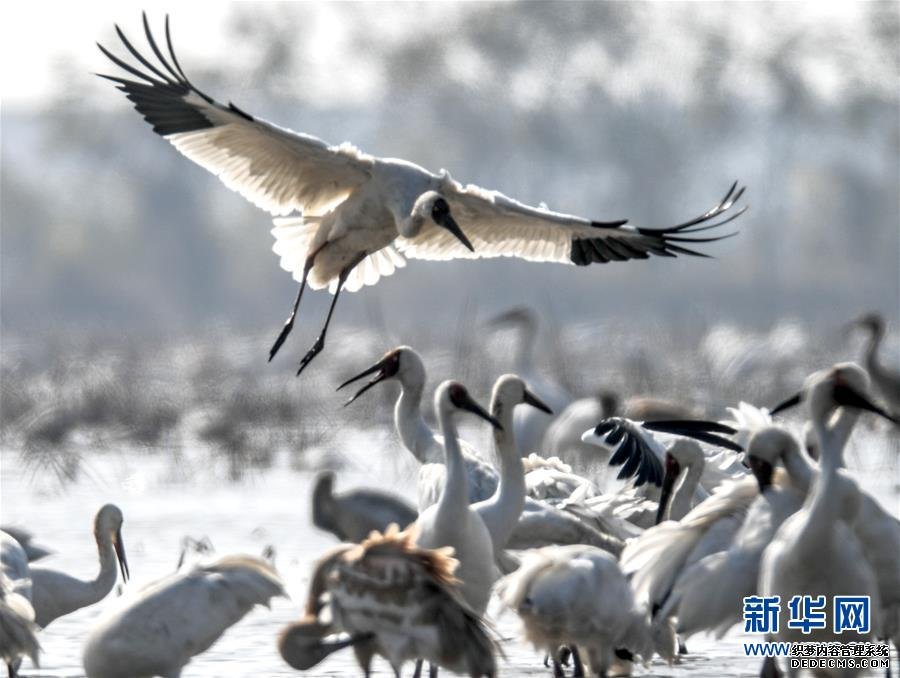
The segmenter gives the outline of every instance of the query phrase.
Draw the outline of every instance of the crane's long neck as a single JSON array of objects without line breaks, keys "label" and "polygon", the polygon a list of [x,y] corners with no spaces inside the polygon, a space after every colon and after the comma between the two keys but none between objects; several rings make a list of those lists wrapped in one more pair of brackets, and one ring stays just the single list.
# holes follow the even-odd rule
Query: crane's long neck
[{"label": "crane's long neck", "polygon": [[100,569],[96,578],[90,583],[94,593],[97,595],[95,602],[104,598],[113,588],[117,580],[118,574],[117,568],[118,563],[112,541],[112,536],[108,533],[102,533],[97,536],[98,552],[100,563]]},{"label": "crane's long neck", "polygon": [[313,491],[312,504],[312,520],[313,524],[322,529],[329,530],[333,530],[335,526],[333,518],[333,508],[334,503],[332,493],[332,488],[329,482],[322,480],[316,484]]},{"label": "crane's long neck", "polygon": [[[847,443],[859,417],[859,411],[854,408],[846,407],[841,407],[829,423],[825,425],[824,432],[830,439],[835,457],[834,462],[838,468],[845,468],[844,453]],[[817,437],[822,441],[822,431],[816,429]]]},{"label": "crane's long neck", "polygon": [[865,357],[866,370],[871,374],[880,373],[881,367],[879,360],[879,354],[881,345],[884,335],[884,329],[877,327],[873,327],[870,331]]},{"label": "crane's long neck", "polygon": [[495,400],[492,404],[492,413],[501,423],[503,430],[494,429],[494,438],[500,461],[500,477],[498,486],[490,498],[478,504],[478,511],[490,532],[495,551],[504,548],[516,526],[523,510],[526,496],[526,485],[521,456],[513,432],[513,412],[514,408],[501,400]]},{"label": "crane's long neck", "polygon": [[117,580],[117,561],[111,537],[108,533],[95,534],[98,550],[100,568],[96,577],[92,580],[80,581],[75,585],[71,580],[65,590],[59,590],[54,592],[59,613],[57,617],[94,604],[105,598],[113,588]]},{"label": "crane's long neck", "polygon": [[801,492],[805,494],[808,493],[817,475],[817,471],[809,456],[800,450],[799,445],[790,445],[785,450],[782,457],[783,464],[794,486]]},{"label": "crane's long neck", "polygon": [[703,472],[704,462],[689,462],[679,480],[668,507],[666,519],[673,520],[679,520],[690,511],[692,502]]},{"label": "crane's long neck", "polygon": [[819,475],[805,503],[807,522],[798,539],[799,547],[813,549],[818,548],[832,536],[834,523],[839,520],[842,508],[842,502],[837,485],[839,481],[838,472],[842,464],[843,448],[846,438],[842,438],[842,430],[834,431],[830,428],[824,418],[814,417],[813,426],[818,439],[820,455],[819,464]]},{"label": "crane's long neck", "polygon": [[444,442],[446,472],[444,486],[438,504],[436,521],[451,531],[461,527],[463,516],[468,506],[468,496],[467,481],[463,459],[457,436],[457,428],[453,418],[453,413],[448,404],[442,404],[438,411],[438,419]]},{"label": "crane's long neck", "polygon": [[427,424],[421,412],[421,403],[425,380],[425,373],[412,372],[401,379],[401,392],[396,403],[394,412],[395,426],[403,444],[415,457],[421,464],[439,462],[436,452],[433,433]]}]

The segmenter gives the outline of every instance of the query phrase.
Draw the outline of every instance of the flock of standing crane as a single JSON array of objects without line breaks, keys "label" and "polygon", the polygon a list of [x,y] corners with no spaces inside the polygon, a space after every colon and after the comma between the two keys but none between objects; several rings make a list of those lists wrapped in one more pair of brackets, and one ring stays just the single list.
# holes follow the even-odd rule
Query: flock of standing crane
[{"label": "flock of standing crane", "polygon": [[[783,406],[802,403],[808,424],[802,439],[772,420],[772,412],[741,403],[728,423],[693,419],[682,405],[649,400],[628,402],[619,414],[608,397],[575,402],[532,378],[528,361],[496,380],[486,408],[459,381],[444,381],[434,392],[435,431],[422,412],[426,376],[424,359],[408,345],[396,348],[338,388],[369,378],[347,405],[383,381],[401,384],[393,418],[400,441],[420,464],[416,507],[380,490],[334,491],[334,476],[321,474],[312,495],[314,523],[342,541],[314,564],[302,617],[279,632],[276,644],[287,665],[309,671],[333,653],[350,648],[366,677],[376,655],[385,658],[397,676],[408,662],[435,677],[440,667],[473,677],[498,675],[502,645],[485,616],[493,595],[521,618],[525,638],[546,654],[555,677],[570,656],[575,676],[623,674],[657,656],[676,663],[689,635],[704,632],[721,635],[740,622],[744,596],[846,593],[871,597],[873,626],[856,639],[900,642],[900,523],[851,478],[842,455],[862,410],[898,422],[900,379],[876,359],[884,325],[874,314],[859,321],[872,334],[865,367],[843,362],[810,375],[799,394]],[[374,158],[346,144],[335,147],[256,119],[233,104],[219,104],[190,83],[175,56],[166,22],[166,57],[143,20],[154,64],[116,30],[136,66],[100,48],[135,80],[109,75],[159,135],[254,203],[276,215],[275,251],[301,285],[292,312],[269,354],[274,357],[292,328],[305,287],[333,289],[334,299],[319,337],[300,363],[299,374],[322,349],[339,293],[369,285],[405,264],[405,257],[429,259],[508,256],[580,265],[662,256],[707,256],[691,248],[720,238],[695,235],[733,220],[743,190],[734,185],[721,202],[697,218],[669,228],[636,228],[623,221],[593,221],[524,205],[496,192],[465,185],[402,160]],[[274,565],[262,558],[235,554],[207,564],[181,565],[175,572],[116,601],[99,616],[83,644],[83,664],[89,678],[178,677],[186,665],[252,609],[286,593]],[[119,507],[106,504],[93,522],[101,569],[89,582],[31,563],[46,554],[20,530],[0,533],[0,653],[14,676],[24,656],[38,664],[38,629],[73,611],[100,601],[129,576]],[[573,439],[619,468],[620,490],[607,492],[544,449],[564,451]],[[459,437],[458,423],[466,415],[489,425],[498,465]],[[806,636],[784,626],[771,639],[839,641],[829,628]],[[870,379],[887,404],[884,410],[869,395]],[[765,660],[763,675],[779,674],[773,659]],[[857,675],[853,669],[823,675]]]},{"label": "flock of standing crane", "polygon": [[[319,474],[311,497],[313,523],[342,542],[315,562],[302,617],[279,632],[277,649],[289,666],[308,672],[335,652],[350,647],[367,677],[376,655],[386,658],[397,675],[409,661],[435,675],[439,666],[469,676],[497,676],[501,642],[484,618],[492,595],[521,618],[524,638],[548,655],[555,677],[564,675],[563,660],[571,655],[575,675],[622,675],[657,656],[676,663],[687,638],[701,632],[722,636],[741,622],[744,597],[859,594],[872,600],[872,626],[855,640],[900,642],[900,521],[855,482],[845,467],[844,450],[861,413],[867,410],[898,424],[900,378],[877,361],[879,333],[866,352],[866,364],[878,366],[875,387],[887,406],[874,404],[867,371],[855,363],[840,363],[810,375],[799,394],[771,411],[741,403],[724,423],[685,418],[642,423],[613,415],[581,433],[582,440],[620,469],[621,489],[605,493],[556,457],[522,456],[514,413],[528,407],[550,418],[552,412],[518,375],[498,377],[486,409],[457,381],[442,382],[433,395],[438,431],[431,430],[420,407],[425,383],[424,361],[412,347],[400,346],[339,388],[371,376],[349,402],[384,380],[400,382],[394,421],[401,444],[419,461],[418,506],[374,488],[335,492],[332,472]],[[205,564],[181,564],[174,573],[116,601],[98,617],[83,646],[83,663],[88,678],[173,677],[254,607],[287,593],[274,565],[262,558],[236,554]],[[38,662],[38,631],[60,617],[104,599],[129,573],[122,534],[123,514],[117,506],[104,505],[93,522],[101,569],[88,582],[32,563],[49,554],[22,529],[4,528],[0,535],[0,653],[13,676],[24,655]],[[457,421],[467,413],[490,425],[499,469],[486,462],[486,455],[459,438]],[[800,402],[806,409],[806,426],[797,435],[771,417]],[[806,635],[783,626],[771,639],[808,642],[840,640],[829,628]],[[762,676],[780,675],[771,658],[764,660]],[[852,676],[862,672],[844,669],[821,675]],[[872,330],[872,315],[858,322]]]}]

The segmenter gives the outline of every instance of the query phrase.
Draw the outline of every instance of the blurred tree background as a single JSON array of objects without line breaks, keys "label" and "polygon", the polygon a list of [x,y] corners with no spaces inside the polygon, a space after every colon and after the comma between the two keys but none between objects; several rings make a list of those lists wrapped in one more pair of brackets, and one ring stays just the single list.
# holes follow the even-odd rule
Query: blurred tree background
[{"label": "blurred tree background", "polygon": [[[413,262],[402,272],[344,300],[334,329],[376,323],[399,342],[409,328],[451,320],[467,302],[491,309],[527,300],[563,323],[613,317],[637,324],[647,319],[705,324],[726,318],[761,327],[789,315],[814,325],[835,325],[864,309],[877,308],[897,319],[900,245],[900,85],[898,3],[808,3],[481,2],[417,4],[222,4],[223,33],[214,54],[181,49],[181,63],[199,87],[254,114],[337,143],[348,139],[369,153],[405,158],[529,202],[601,219],[624,218],[646,225],[666,225],[693,216],[717,201],[735,178],[746,184],[750,211],[737,222],[741,235],[711,247],[716,260],[656,260],[583,269],[503,260],[433,264]],[[5,355],[86,332],[110,339],[252,331],[274,336],[293,299],[294,284],[271,252],[270,219],[157,138],[117,91],[91,74],[103,60],[91,52],[96,39],[123,55],[111,27],[115,18],[140,43],[139,17],[122,18],[120,10],[97,35],[83,35],[84,53],[58,60],[53,97],[36,106],[4,105],[2,112],[2,249],[2,334]],[[328,297],[319,292],[302,311],[302,348],[310,341]],[[171,14],[176,50],[196,40],[174,10]]]}]

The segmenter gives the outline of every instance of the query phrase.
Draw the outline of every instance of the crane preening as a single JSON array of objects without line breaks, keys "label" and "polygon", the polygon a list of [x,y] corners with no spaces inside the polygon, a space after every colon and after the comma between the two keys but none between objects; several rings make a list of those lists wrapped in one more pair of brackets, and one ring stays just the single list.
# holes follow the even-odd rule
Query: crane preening
[{"label": "crane preening", "polygon": [[145,14],[143,27],[157,65],[140,53],[116,25],[119,38],[139,66],[131,65],[98,45],[107,57],[137,80],[102,74],[117,85],[156,132],[172,143],[181,153],[219,177],[229,187],[276,217],[272,232],[282,268],[291,272],[300,285],[292,310],[268,355],[271,361],[291,331],[305,287],[330,288],[334,296],[320,334],[300,363],[298,375],[324,347],[325,337],[341,290],[355,291],[404,266],[405,257],[430,260],[511,256],[533,261],[585,265],[661,256],[708,256],[689,247],[734,235],[699,237],[695,233],[720,227],[743,213],[746,208],[731,210],[744,191],[735,183],[720,202],[700,216],[667,228],[632,227],[626,220],[596,221],[523,204],[498,192],[456,182],[445,170],[436,174],[405,160],[371,156],[346,143],[332,147],[315,137],[290,131],[254,117],[232,104],[220,104],[189,82],[175,55],[166,18],[167,58],[153,37]]}]

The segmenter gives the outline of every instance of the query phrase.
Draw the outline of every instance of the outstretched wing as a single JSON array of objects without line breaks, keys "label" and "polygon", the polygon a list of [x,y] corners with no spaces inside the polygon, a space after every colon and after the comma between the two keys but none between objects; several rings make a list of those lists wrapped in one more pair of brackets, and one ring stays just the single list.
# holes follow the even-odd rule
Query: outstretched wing
[{"label": "outstretched wing", "polygon": [[593,221],[522,204],[498,192],[489,191],[473,185],[464,186],[448,179],[440,190],[449,203],[451,214],[474,246],[474,252],[467,250],[448,230],[427,225],[417,237],[397,240],[399,248],[407,257],[438,260],[508,256],[534,261],[548,261],[581,265],[647,258],[651,255],[673,257],[679,255],[708,256],[684,246],[719,240],[731,236],[697,237],[693,234],[718,227],[730,222],[745,211],[746,207],[726,216],[745,190],[735,183],[720,203],[700,216],[678,225],[666,228],[642,228],[628,225],[627,220],[608,222]]},{"label": "outstretched wing", "polygon": [[148,43],[158,61],[156,65],[135,49],[117,25],[116,30],[124,46],[139,65],[128,64],[100,45],[100,50],[117,65],[138,79],[132,80],[112,75],[100,75],[116,83],[156,132],[168,140],[182,153],[217,176],[230,188],[273,215],[285,215],[298,211],[308,214],[319,214],[344,200],[351,191],[369,178],[373,159],[350,145],[330,146],[315,137],[294,132],[255,118],[230,103],[226,106],[217,102],[195,87],[185,75],[174,54],[167,16],[165,28],[169,60],[163,55],[152,34],[144,13],[143,24]]}]

